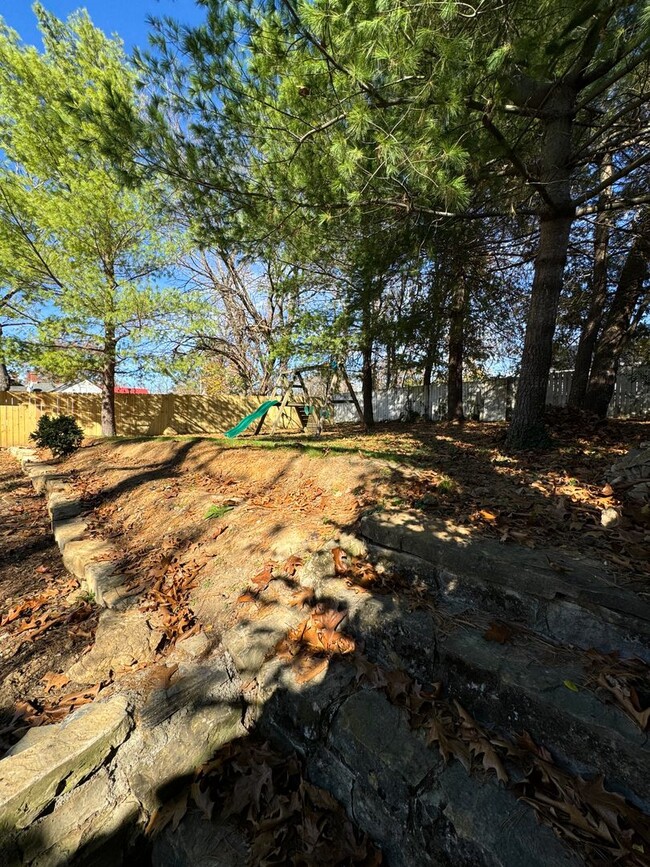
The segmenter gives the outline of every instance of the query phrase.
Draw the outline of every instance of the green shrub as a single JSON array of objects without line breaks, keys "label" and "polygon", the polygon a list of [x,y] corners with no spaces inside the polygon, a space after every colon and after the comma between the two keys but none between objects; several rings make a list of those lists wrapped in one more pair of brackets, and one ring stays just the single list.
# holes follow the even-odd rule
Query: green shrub
[{"label": "green shrub", "polygon": [[62,415],[51,417],[45,414],[40,417],[36,431],[30,434],[30,438],[41,448],[49,448],[55,458],[61,458],[71,454],[80,447],[84,435],[74,416]]}]

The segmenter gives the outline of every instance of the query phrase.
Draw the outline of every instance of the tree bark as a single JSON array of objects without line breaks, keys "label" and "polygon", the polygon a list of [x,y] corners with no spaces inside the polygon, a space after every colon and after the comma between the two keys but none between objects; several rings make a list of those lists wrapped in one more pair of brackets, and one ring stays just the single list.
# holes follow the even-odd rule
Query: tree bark
[{"label": "tree bark", "polygon": [[[594,259],[591,295],[589,308],[581,330],[567,405],[577,408],[583,407],[597,337],[607,300],[608,276],[607,260],[610,232],[609,222],[610,218],[606,205],[611,196],[611,187],[601,195],[599,203],[603,209],[596,215],[594,234]],[[605,154],[601,159],[600,181],[604,181],[610,178],[613,170],[611,154]]]},{"label": "tree bark", "polygon": [[448,360],[447,399],[447,417],[448,421],[464,422],[463,397],[464,331],[467,300],[467,292],[466,281],[461,273],[454,288],[450,316],[450,330],[449,337]]},{"label": "tree bark", "polygon": [[2,342],[3,336],[2,326],[0,324],[0,392],[8,392],[10,385],[10,380],[8,371],[5,360]]},{"label": "tree bark", "polygon": [[116,346],[115,329],[113,325],[106,323],[104,333],[103,364],[101,386],[101,422],[102,436],[116,437],[115,410],[115,382],[116,360]]},{"label": "tree bark", "polygon": [[624,263],[614,297],[606,317],[602,333],[595,349],[590,379],[584,400],[584,409],[597,415],[601,418],[605,418],[614,393],[617,372],[621,355],[631,335],[631,326],[634,310],[644,291],[644,282],[648,276],[650,253],[650,211],[647,211],[637,226],[638,232]]},{"label": "tree bark", "polygon": [[432,355],[428,352],[425,362],[423,374],[423,398],[424,410],[423,415],[426,421],[431,421],[432,417],[431,396],[431,381],[433,369],[433,362]]},{"label": "tree bark", "polygon": [[368,342],[362,347],[362,396],[364,424],[368,427],[374,426],[373,399],[373,382],[372,359],[372,343]]},{"label": "tree bark", "polygon": [[507,439],[508,445],[513,448],[528,448],[546,445],[548,441],[544,424],[544,416],[549,374],[552,361],[553,339],[571,228],[575,215],[575,207],[571,200],[571,138],[575,100],[575,91],[567,86],[558,85],[549,96],[544,112],[540,181],[543,198],[540,214],[539,240],[516,401]]}]

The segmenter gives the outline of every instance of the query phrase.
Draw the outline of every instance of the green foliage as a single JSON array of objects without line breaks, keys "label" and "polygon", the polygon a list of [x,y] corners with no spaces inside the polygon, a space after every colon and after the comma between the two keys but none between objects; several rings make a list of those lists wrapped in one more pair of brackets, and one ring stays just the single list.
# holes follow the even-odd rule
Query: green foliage
[{"label": "green foliage", "polygon": [[211,505],[207,510],[204,516],[204,519],[209,519],[220,518],[224,516],[229,512],[232,511],[233,507],[225,505]]},{"label": "green foliage", "polygon": [[[103,118],[110,115],[115,99],[136,106],[135,75],[124,54],[120,40],[108,38],[93,25],[85,11],[74,13],[66,23],[35,5],[44,49],[22,44],[17,34],[0,22],[0,284],[8,287],[11,298],[4,310],[0,293],[0,319],[11,310],[20,339],[22,359],[62,377],[100,372],[141,355],[180,304],[177,292],[160,284],[167,268],[177,255],[178,246],[158,198],[159,185],[147,182],[127,187],[116,164],[99,149]],[[125,150],[133,143],[119,139]]]},{"label": "green foliage", "polygon": [[73,416],[63,415],[50,417],[47,413],[39,418],[37,430],[30,434],[30,439],[36,443],[39,448],[49,448],[55,458],[63,458],[71,454],[79,448],[83,440],[83,431]]}]

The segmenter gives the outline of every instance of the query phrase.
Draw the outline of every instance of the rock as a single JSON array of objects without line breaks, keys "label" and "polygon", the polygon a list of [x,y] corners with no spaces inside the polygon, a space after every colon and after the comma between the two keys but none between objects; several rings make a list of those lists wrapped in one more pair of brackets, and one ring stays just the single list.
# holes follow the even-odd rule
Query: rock
[{"label": "rock", "polygon": [[191,809],[183,818],[176,830],[172,831],[170,826],[154,841],[151,860],[152,867],[179,867],[183,865],[195,867],[239,867],[250,862],[250,845],[244,833],[234,825],[226,821],[210,820],[198,809]]},{"label": "rock", "polygon": [[48,474],[44,476],[44,482],[43,486],[46,494],[50,495],[56,493],[66,493],[71,496],[74,496],[73,490],[66,480],[68,476],[64,475],[52,474]]},{"label": "rock", "polygon": [[439,809],[443,817],[448,820],[453,829],[453,838],[448,841],[448,855],[454,864],[458,863],[458,853],[468,849],[475,854],[470,863],[534,867],[576,867],[583,862],[567,850],[549,827],[542,826],[536,821],[534,812],[518,801],[515,795],[492,782],[484,782],[468,775],[460,763],[454,761],[444,768],[433,788],[419,797],[430,808]]},{"label": "rock", "polygon": [[23,447],[13,446],[6,450],[22,464],[29,463],[37,460],[37,454],[35,449]]},{"label": "rock", "polygon": [[[577,773],[602,774],[634,800],[650,803],[650,779],[646,771],[650,764],[650,752],[645,734],[616,706],[602,702],[592,690],[581,688],[588,676],[578,657],[556,656],[554,652],[543,653],[538,646],[527,647],[524,643],[512,645],[486,641],[481,630],[458,628],[439,638],[440,667],[439,676],[445,680],[451,697],[457,699],[478,721],[513,732],[527,730],[535,741],[550,749],[560,762]],[[567,687],[565,681],[579,684],[577,691]]]},{"label": "rock", "polygon": [[176,654],[187,659],[199,659],[207,655],[210,650],[210,641],[204,631],[200,631],[186,638],[182,638],[176,643],[175,650]]},{"label": "rock", "polygon": [[53,522],[53,529],[55,540],[61,551],[71,542],[83,539],[87,531],[87,525],[85,521],[78,517]]},{"label": "rock", "polygon": [[[413,572],[418,559],[424,568],[417,570],[432,588],[439,584],[441,601],[452,610],[460,611],[469,605],[499,618],[515,619],[541,633],[588,648],[574,629],[563,635],[551,632],[545,615],[549,607],[559,600],[566,600],[585,610],[593,618],[615,626],[616,643],[610,648],[627,653],[633,649],[629,637],[644,636],[646,641],[650,638],[650,606],[635,593],[617,586],[602,564],[576,554],[572,555],[560,550],[529,549],[522,546],[506,546],[484,537],[472,537],[465,528],[455,528],[451,522],[408,512],[388,512],[366,515],[361,522],[363,535],[374,543],[376,554],[383,547],[392,559],[398,551],[397,564],[405,552]],[[435,583],[430,578],[431,572],[435,575]]]},{"label": "rock", "polygon": [[335,717],[324,749],[312,748],[308,754],[308,769],[312,781],[330,791],[346,808],[348,814],[384,851],[387,863],[397,865],[435,865],[442,863],[428,854],[425,847],[412,847],[410,821],[413,793],[428,780],[435,777],[442,765],[438,752],[428,749],[421,737],[410,729],[404,712],[389,703],[380,692],[361,690],[344,701]]},{"label": "rock", "polygon": [[231,679],[222,662],[191,666],[181,670],[179,679],[167,690],[159,690],[151,696],[140,717],[140,725],[119,753],[118,773],[150,814],[192,777],[197,768],[211,758],[218,749],[230,741],[247,733],[241,721],[243,712],[238,682]]},{"label": "rock", "polygon": [[305,614],[294,608],[288,608],[276,603],[265,617],[253,620],[243,620],[223,635],[222,639],[223,645],[230,655],[241,677],[256,675],[268,656],[279,641],[304,618]]},{"label": "rock", "polygon": [[288,741],[285,745],[294,750],[297,742],[307,743],[310,750],[316,742],[325,738],[331,713],[348,696],[355,691],[356,672],[353,666],[341,660],[334,659],[330,662],[325,675],[313,679],[304,684],[297,684],[292,672],[286,661],[274,659],[264,665],[257,678],[259,686],[256,695],[250,698],[253,713],[259,718],[259,726],[263,735],[275,740]]},{"label": "rock", "polygon": [[164,430],[162,434],[164,436],[177,436],[179,435],[177,430],[170,426],[169,426],[164,429]]},{"label": "rock", "polygon": [[107,678],[110,671],[117,673],[137,662],[144,663],[152,662],[155,657],[156,649],[162,638],[162,633],[151,629],[145,615],[137,609],[131,609],[124,613],[106,610],[100,616],[94,643],[89,652],[70,667],[66,673],[72,682],[83,684],[93,684]]},{"label": "rock", "polygon": [[45,494],[47,483],[56,478],[61,478],[57,473],[55,468],[49,463],[40,461],[34,458],[30,463],[21,462],[24,471],[29,478],[35,490],[39,494]]},{"label": "rock", "polygon": [[110,562],[110,558],[115,554],[116,550],[114,546],[101,540],[91,539],[87,540],[71,541],[65,546],[63,553],[63,562],[66,569],[81,581],[84,581],[86,568],[91,563],[106,557],[106,562]]},{"label": "rock", "polygon": [[641,501],[644,501],[650,497],[650,481],[642,480],[629,489],[628,495],[630,498]]},{"label": "rock", "polygon": [[612,508],[606,508],[601,513],[601,525],[606,528],[612,528],[617,526],[620,522],[620,516],[616,509]]},{"label": "rock", "polygon": [[56,728],[56,725],[44,725],[33,727],[28,729],[23,737],[5,753],[5,758],[9,756],[16,755],[33,746],[48,736],[51,735]]},{"label": "rock", "polygon": [[632,449],[624,456],[614,463],[609,472],[608,479],[612,485],[616,486],[616,484],[650,481],[650,448],[647,443],[642,443],[640,447]]},{"label": "rock", "polygon": [[102,590],[103,605],[109,609],[124,610],[136,601],[141,591],[134,590],[121,583],[116,586],[107,590]]},{"label": "rock", "polygon": [[367,544],[361,539],[351,534],[345,533],[341,533],[338,540],[339,546],[345,550],[349,555],[357,557],[366,557],[368,554]]},{"label": "rock", "polygon": [[117,791],[106,768],[102,768],[86,782],[74,789],[58,801],[53,811],[35,822],[18,838],[17,842],[22,852],[22,863],[35,867],[61,867],[72,862],[81,849],[85,861],[89,854],[108,842],[112,851],[112,859],[109,863],[122,863],[116,851],[120,838],[124,838],[130,826],[134,824],[139,812],[139,803],[130,795]]},{"label": "rock", "polygon": [[315,553],[307,560],[301,569],[299,574],[300,584],[305,587],[312,587],[317,590],[322,589],[327,581],[335,576],[334,561],[332,555],[331,550],[323,550]]},{"label": "rock", "polygon": [[442,762],[438,754],[427,748],[423,740],[409,728],[405,712],[391,704],[383,694],[373,690],[361,690],[348,698],[341,706],[334,720],[329,737],[329,743],[334,750],[358,776],[360,781],[369,782],[375,788],[381,788],[384,793],[386,802],[396,811],[406,809],[409,791],[417,788],[423,780],[432,770],[441,766]]},{"label": "rock", "polygon": [[70,493],[63,491],[58,491],[48,495],[47,506],[52,522],[59,522],[69,518],[78,516],[82,510],[82,501]]},{"label": "rock", "polygon": [[62,723],[58,724],[53,732],[18,754],[4,759],[0,762],[0,839],[13,836],[15,830],[25,828],[59,796],[72,788],[100,765],[116,746],[123,742],[132,726],[127,699],[119,696],[114,696],[105,701],[99,701],[81,708]]},{"label": "rock", "polygon": [[112,599],[111,593],[124,584],[127,577],[116,571],[116,561],[104,560],[90,562],[85,566],[83,579],[89,592],[92,593],[97,604],[104,607],[108,607],[106,597]]}]

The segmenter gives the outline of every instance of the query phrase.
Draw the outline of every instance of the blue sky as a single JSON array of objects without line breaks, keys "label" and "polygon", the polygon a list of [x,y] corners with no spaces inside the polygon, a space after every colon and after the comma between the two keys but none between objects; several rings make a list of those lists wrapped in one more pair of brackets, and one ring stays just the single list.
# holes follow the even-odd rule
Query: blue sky
[{"label": "blue sky", "polygon": [[[117,34],[124,41],[126,51],[130,53],[135,46],[146,47],[149,28],[146,18],[167,16],[187,24],[197,24],[204,19],[204,10],[196,6],[194,0],[84,0],[42,0],[42,5],[59,18],[64,19],[80,7],[87,10],[94,24],[110,35]],[[32,7],[34,0],[0,0],[0,15],[11,28],[17,31],[24,43],[41,46],[40,37]],[[121,384],[134,385],[144,385],[155,391],[167,391],[171,384],[166,378],[149,375],[134,375],[125,370],[117,379]]]},{"label": "blue sky", "polygon": [[[78,8],[86,8],[95,25],[109,34],[117,33],[125,43],[126,50],[130,52],[135,46],[146,47],[148,27],[147,20],[149,16],[159,17],[169,16],[183,23],[198,24],[204,17],[204,11],[196,6],[193,0],[84,0],[43,0],[42,5],[58,17],[65,19]],[[9,26],[18,32],[24,42],[41,46],[31,0],[0,0],[0,14]]]}]

